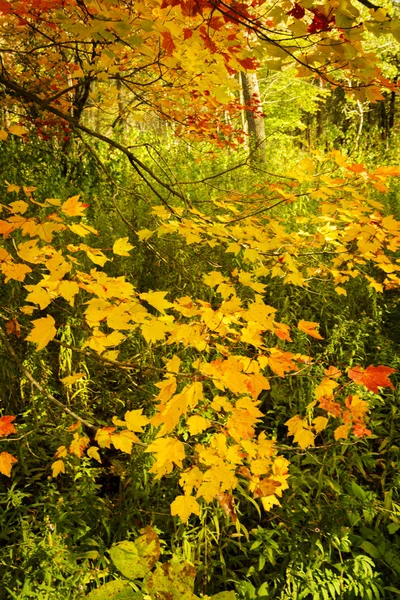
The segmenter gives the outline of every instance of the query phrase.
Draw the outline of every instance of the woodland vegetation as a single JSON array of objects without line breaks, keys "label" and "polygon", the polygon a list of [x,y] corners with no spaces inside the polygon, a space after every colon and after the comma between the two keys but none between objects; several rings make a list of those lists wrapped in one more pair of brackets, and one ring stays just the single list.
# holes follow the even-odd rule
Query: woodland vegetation
[{"label": "woodland vegetation", "polygon": [[0,599],[88,600],[390,599],[400,597],[400,429],[398,392],[399,346],[400,195],[398,80],[400,64],[399,5],[384,0],[378,6],[367,0],[161,0],[0,0],[0,159],[1,163],[0,240]]}]

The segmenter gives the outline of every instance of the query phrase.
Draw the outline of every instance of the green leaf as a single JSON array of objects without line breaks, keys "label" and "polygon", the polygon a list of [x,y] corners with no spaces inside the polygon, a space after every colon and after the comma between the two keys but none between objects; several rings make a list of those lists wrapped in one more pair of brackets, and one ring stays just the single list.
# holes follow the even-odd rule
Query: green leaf
[{"label": "green leaf", "polygon": [[194,567],[190,563],[183,561],[173,560],[159,566],[150,576],[146,584],[146,588],[151,598],[157,599],[161,598],[171,600],[194,600],[198,598],[193,592],[195,578],[196,572]]},{"label": "green leaf", "polygon": [[211,600],[236,600],[237,597],[235,592],[233,591],[224,591],[216,594],[211,597]]},{"label": "green leaf", "polygon": [[86,597],[87,600],[141,600],[144,596],[139,592],[134,592],[127,581],[111,581],[99,588],[90,592]]},{"label": "green leaf", "polygon": [[112,546],[110,550],[111,559],[116,567],[123,575],[129,579],[144,578],[156,563],[160,554],[160,545],[158,537],[154,530],[150,527],[146,527],[143,531],[143,535],[138,538],[133,542],[129,541],[123,541]]},{"label": "green leaf", "polygon": [[397,532],[400,527],[400,524],[396,523],[390,523],[387,527],[389,534],[393,534]]},{"label": "green leaf", "polygon": [[375,545],[368,541],[364,541],[361,545],[361,548],[371,556],[374,558],[382,558],[381,552],[378,549]]}]

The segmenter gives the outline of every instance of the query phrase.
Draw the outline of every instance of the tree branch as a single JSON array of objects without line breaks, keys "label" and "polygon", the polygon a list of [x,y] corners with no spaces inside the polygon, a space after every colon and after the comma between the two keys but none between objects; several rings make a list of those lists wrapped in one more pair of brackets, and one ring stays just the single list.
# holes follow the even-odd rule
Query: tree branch
[{"label": "tree branch", "polygon": [[8,352],[12,356],[19,368],[25,376],[31,383],[35,387],[52,403],[56,405],[64,411],[89,428],[95,431],[99,428],[81,417],[71,410],[58,400],[40,384],[24,366],[15,352],[2,328],[0,328],[0,335]]}]

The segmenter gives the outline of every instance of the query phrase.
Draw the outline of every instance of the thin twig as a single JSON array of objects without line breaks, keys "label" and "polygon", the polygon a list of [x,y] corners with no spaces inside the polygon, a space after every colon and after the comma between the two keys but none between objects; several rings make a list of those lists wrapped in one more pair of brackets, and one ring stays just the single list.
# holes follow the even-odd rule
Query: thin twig
[{"label": "thin twig", "polygon": [[15,352],[2,329],[0,327],[0,336],[2,339],[6,348],[15,361],[22,372],[31,383],[35,387],[51,402],[79,421],[87,427],[96,431],[99,428],[81,417],[71,410],[58,400],[40,384],[24,366]]}]

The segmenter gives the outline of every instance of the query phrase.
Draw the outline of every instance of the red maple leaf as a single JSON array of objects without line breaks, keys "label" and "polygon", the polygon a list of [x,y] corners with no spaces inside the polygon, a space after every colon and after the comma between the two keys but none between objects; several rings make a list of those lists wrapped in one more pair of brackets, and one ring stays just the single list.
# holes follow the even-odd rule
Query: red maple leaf
[{"label": "red maple leaf", "polygon": [[17,432],[12,422],[16,417],[14,416],[5,416],[0,418],[0,437],[3,437],[8,435],[12,433],[17,433]]},{"label": "red maple leaf", "polygon": [[305,15],[305,9],[296,2],[295,1],[294,7],[292,10],[287,13],[287,14],[292,16],[297,19],[302,19]]},{"label": "red maple leaf", "polygon": [[259,64],[257,59],[248,57],[248,58],[243,59],[239,59],[239,57],[237,60],[240,64],[245,70],[255,70]]},{"label": "red maple leaf", "polygon": [[316,9],[310,9],[314,15],[312,23],[309,26],[307,31],[310,33],[317,33],[318,31],[330,29],[333,24],[335,24],[335,16],[327,16]]},{"label": "red maple leaf", "polygon": [[171,56],[173,51],[176,47],[171,34],[168,30],[167,32],[161,32],[161,34],[163,38],[162,42],[162,46],[166,52],[167,56]]},{"label": "red maple leaf", "polygon": [[365,385],[367,389],[375,393],[379,393],[378,387],[389,387],[394,390],[394,387],[388,376],[397,370],[381,365],[376,367],[371,365],[364,370],[358,366],[348,370],[348,376],[356,383],[360,385]]},{"label": "red maple leaf", "polygon": [[10,3],[5,0],[0,0],[0,11],[2,14],[6,14],[10,13],[13,9]]}]

